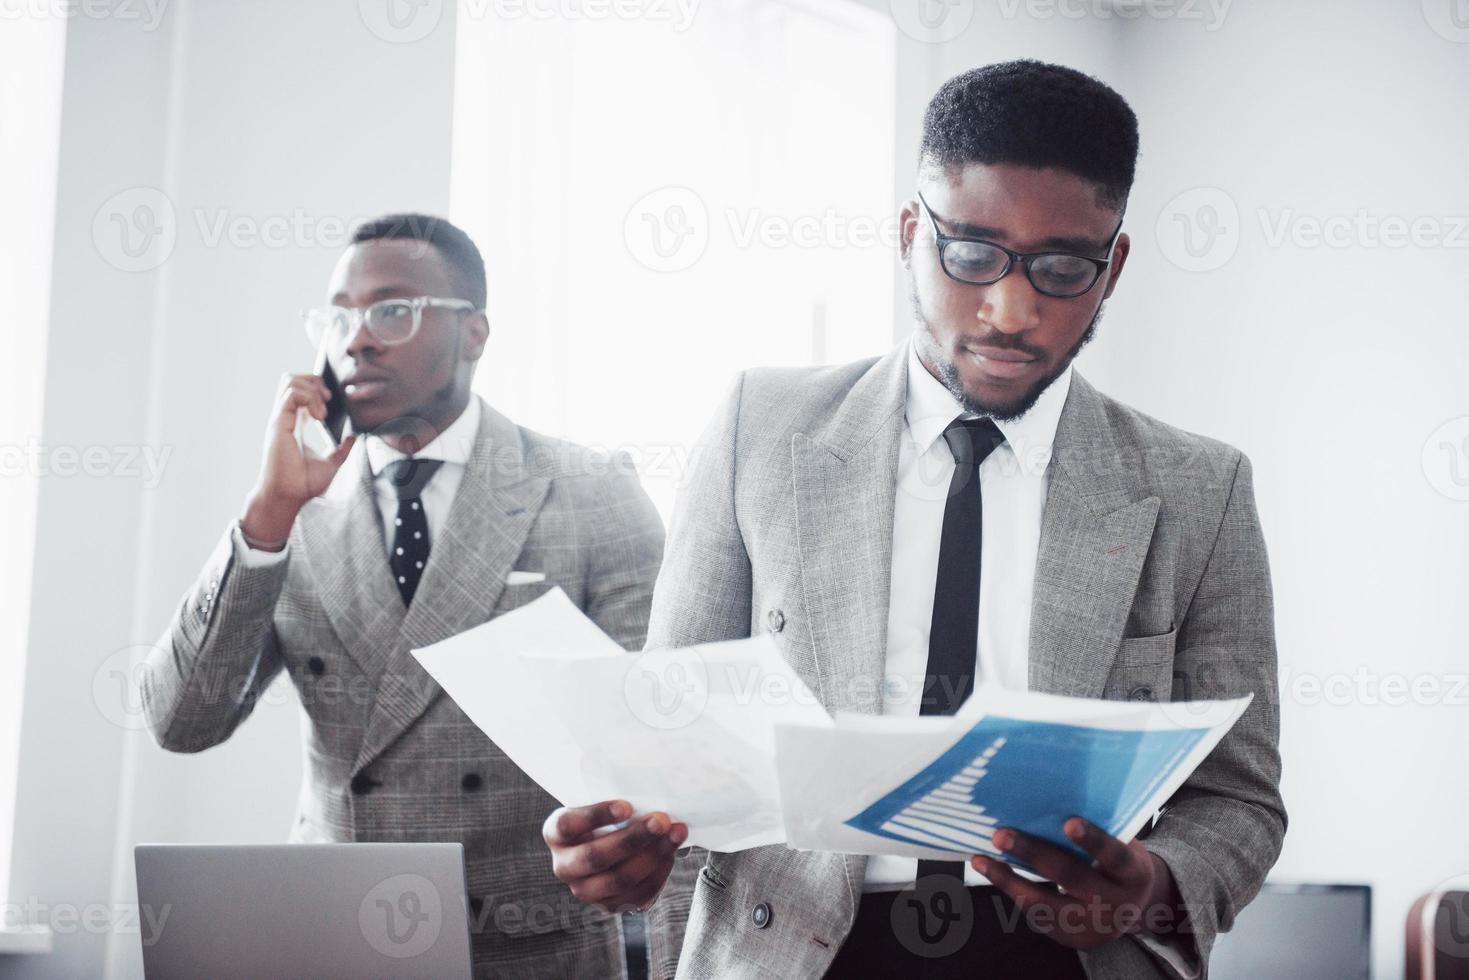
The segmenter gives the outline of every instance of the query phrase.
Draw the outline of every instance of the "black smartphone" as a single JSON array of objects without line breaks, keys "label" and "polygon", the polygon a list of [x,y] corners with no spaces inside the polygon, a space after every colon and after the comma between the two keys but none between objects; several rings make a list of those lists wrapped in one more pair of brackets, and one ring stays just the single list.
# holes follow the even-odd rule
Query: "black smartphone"
[{"label": "black smartphone", "polygon": [[348,417],[345,393],[330,363],[324,342],[318,352],[314,371],[325,383],[331,393],[331,398],[326,401],[326,416],[323,425],[334,446],[340,445],[345,434]]}]

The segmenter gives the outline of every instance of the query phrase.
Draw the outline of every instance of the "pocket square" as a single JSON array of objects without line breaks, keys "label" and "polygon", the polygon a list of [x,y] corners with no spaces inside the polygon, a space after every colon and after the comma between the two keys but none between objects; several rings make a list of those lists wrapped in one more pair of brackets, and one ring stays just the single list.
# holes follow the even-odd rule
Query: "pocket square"
[{"label": "pocket square", "polygon": [[539,583],[545,581],[545,574],[541,572],[520,571],[516,570],[508,573],[506,581],[507,586]]}]

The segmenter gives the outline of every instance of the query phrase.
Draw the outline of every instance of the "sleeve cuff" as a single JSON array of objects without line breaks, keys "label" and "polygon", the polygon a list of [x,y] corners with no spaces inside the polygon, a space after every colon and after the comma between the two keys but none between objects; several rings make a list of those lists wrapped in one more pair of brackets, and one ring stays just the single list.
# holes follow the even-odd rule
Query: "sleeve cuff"
[{"label": "sleeve cuff", "polygon": [[1142,947],[1159,960],[1180,980],[1198,980],[1202,975],[1201,964],[1193,961],[1192,949],[1179,948],[1185,944],[1172,937],[1158,937],[1146,934],[1136,934],[1134,937]]},{"label": "sleeve cuff", "polygon": [[285,562],[289,554],[289,543],[278,552],[273,552],[255,549],[249,546],[245,540],[238,522],[231,527],[231,537],[235,559],[245,568],[267,568],[276,566]]}]

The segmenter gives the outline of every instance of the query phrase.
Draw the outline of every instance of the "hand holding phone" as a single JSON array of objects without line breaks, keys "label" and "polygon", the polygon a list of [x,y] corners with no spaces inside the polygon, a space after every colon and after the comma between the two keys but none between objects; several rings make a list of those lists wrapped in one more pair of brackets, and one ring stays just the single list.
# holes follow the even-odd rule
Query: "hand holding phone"
[{"label": "hand holding phone", "polygon": [[[318,373],[284,376],[276,401],[259,478],[248,499],[239,525],[249,541],[269,550],[281,550],[302,506],[326,491],[351,449],[356,435],[343,435],[347,429],[346,398],[323,351],[318,353]],[[303,445],[314,440],[322,444],[319,453]]]}]

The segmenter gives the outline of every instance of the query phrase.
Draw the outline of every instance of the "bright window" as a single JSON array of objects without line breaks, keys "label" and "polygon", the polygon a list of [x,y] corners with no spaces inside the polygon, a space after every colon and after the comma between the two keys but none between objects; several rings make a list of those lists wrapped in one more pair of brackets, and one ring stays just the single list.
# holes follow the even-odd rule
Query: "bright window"
[{"label": "bright window", "polygon": [[473,235],[487,258],[492,335],[475,387],[494,405],[524,425],[583,443],[633,451],[650,493],[667,519],[690,447],[739,369],[757,365],[838,362],[882,353],[892,344],[896,260],[894,206],[894,42],[890,20],[857,3],[734,2],[654,0],[575,5],[535,0],[516,5],[463,0],[459,9],[451,217]]},{"label": "bright window", "polygon": [[0,361],[0,515],[0,552],[6,557],[0,564],[0,901],[8,889],[30,607],[42,407],[55,212],[65,20],[59,17],[8,17],[0,34],[0,211],[7,216],[5,234],[0,237],[0,293],[5,303],[5,356]]}]

